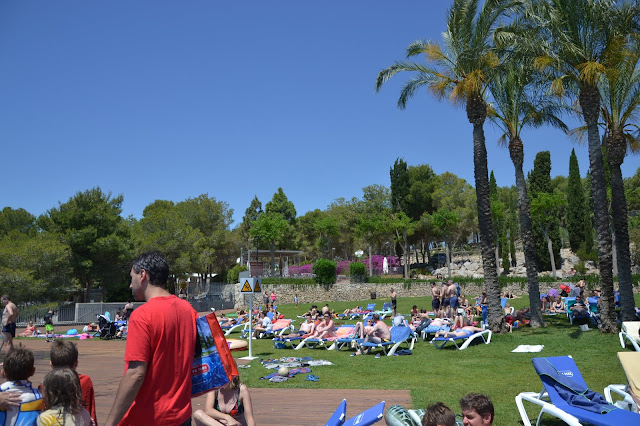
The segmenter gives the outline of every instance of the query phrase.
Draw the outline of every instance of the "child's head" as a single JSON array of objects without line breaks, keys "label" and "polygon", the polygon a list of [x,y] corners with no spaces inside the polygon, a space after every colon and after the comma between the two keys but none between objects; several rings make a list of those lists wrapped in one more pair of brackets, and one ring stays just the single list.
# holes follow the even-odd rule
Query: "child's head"
[{"label": "child's head", "polygon": [[50,350],[50,363],[53,368],[67,368],[74,369],[77,367],[78,357],[78,350],[76,344],[68,340],[59,338],[54,341]]},{"label": "child's head", "polygon": [[55,407],[60,407],[74,414],[80,412],[83,407],[82,392],[80,382],[76,372],[68,368],[55,368],[46,375],[43,381],[43,396],[45,407],[48,409]]},{"label": "child's head", "polygon": [[34,356],[32,351],[26,348],[22,344],[18,344],[12,351],[7,354],[4,361],[2,373],[3,377],[11,381],[26,380],[35,373],[34,360]]},{"label": "child's head", "polygon": [[29,321],[28,324],[28,326],[33,327],[34,323],[33,325],[33,321]]}]

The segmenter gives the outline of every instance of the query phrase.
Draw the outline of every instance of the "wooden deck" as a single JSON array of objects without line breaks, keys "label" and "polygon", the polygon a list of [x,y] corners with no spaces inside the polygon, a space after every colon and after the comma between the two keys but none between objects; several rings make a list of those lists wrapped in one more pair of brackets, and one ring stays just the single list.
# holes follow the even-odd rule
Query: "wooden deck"
[{"label": "wooden deck", "polygon": [[[409,390],[351,390],[329,389],[281,389],[275,388],[253,388],[251,393],[257,425],[323,425],[335,410],[343,398],[347,399],[347,416],[351,417],[384,400],[388,406],[398,404],[410,408],[412,404]],[[98,423],[105,421],[113,403],[119,382],[124,370],[123,358],[126,341],[97,341],[93,342],[77,341],[80,353],[78,371],[91,377],[95,389]],[[35,356],[36,372],[31,382],[39,384],[50,369],[49,356],[49,344],[42,339],[27,340],[23,339],[18,341],[33,351]],[[193,410],[204,407],[206,396],[193,399]]]}]

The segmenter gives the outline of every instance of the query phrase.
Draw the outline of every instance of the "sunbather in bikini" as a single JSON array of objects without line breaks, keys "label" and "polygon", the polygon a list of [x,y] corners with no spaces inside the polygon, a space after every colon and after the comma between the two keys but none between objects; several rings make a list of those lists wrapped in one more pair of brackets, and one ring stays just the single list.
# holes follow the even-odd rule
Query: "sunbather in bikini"
[{"label": "sunbather in bikini", "polygon": [[312,318],[310,313],[307,313],[305,317],[305,322],[301,324],[298,332],[289,334],[283,337],[289,338],[294,337],[301,337],[307,335],[313,334],[315,327],[315,323]]},{"label": "sunbather in bikini", "polygon": [[321,323],[317,325],[313,334],[313,337],[320,339],[334,337],[336,337],[336,333],[335,324],[331,318],[331,314],[332,313],[328,312],[324,314],[324,319]]},{"label": "sunbather in bikini", "polygon": [[443,337],[447,338],[458,337],[468,337],[478,332],[484,331],[484,329],[478,327],[472,326],[465,326],[450,332],[444,331],[440,331],[436,332],[435,337]]},{"label": "sunbather in bikini", "polygon": [[[391,336],[389,328],[380,318],[378,314],[373,314],[373,319],[374,325],[369,331],[365,331],[366,335],[364,341],[367,342],[380,343],[391,340]],[[360,355],[361,353],[359,349],[354,355]]]}]

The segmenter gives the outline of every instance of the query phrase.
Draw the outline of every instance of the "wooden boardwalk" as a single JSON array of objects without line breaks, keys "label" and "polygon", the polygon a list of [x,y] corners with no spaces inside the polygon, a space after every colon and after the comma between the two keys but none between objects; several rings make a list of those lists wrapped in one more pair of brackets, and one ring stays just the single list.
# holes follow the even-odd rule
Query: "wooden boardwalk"
[{"label": "wooden boardwalk", "polygon": [[[347,416],[351,417],[384,400],[388,406],[398,404],[410,408],[412,404],[409,390],[382,390],[300,389],[254,388],[250,390],[257,425],[324,425],[344,397],[348,401]],[[118,385],[124,371],[124,352],[126,341],[101,341],[77,341],[80,353],[78,371],[91,377],[94,384],[98,422],[103,423],[106,419],[114,400]],[[31,382],[37,384],[41,383],[46,373],[50,371],[49,354],[49,344],[43,339],[23,339],[16,341],[35,352],[36,372]],[[207,396],[201,396],[193,400],[193,409],[203,408]]]}]

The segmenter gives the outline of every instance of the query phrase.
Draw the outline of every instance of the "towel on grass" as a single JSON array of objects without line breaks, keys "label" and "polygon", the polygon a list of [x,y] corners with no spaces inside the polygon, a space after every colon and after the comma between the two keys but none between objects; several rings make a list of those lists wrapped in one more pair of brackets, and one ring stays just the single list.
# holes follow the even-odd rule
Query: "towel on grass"
[{"label": "towel on grass", "polygon": [[511,351],[511,352],[515,353],[536,352],[541,352],[544,347],[544,345],[519,345],[518,347]]}]

